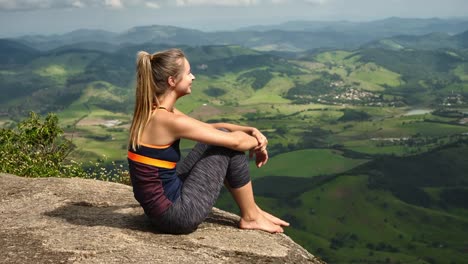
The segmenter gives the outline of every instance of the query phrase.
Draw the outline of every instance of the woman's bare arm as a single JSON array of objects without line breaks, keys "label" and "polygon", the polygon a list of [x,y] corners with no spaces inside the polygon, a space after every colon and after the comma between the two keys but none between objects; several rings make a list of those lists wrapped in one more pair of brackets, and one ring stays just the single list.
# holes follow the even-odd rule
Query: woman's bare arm
[{"label": "woman's bare arm", "polygon": [[[255,145],[255,150],[265,149],[268,143],[267,137],[262,134],[258,129],[254,127],[238,125],[229,123],[206,123],[204,124],[211,125],[213,128],[218,129],[226,129],[232,132],[236,131],[240,131],[252,136],[256,138],[258,143],[256,147]],[[174,114],[183,116],[187,116],[182,112],[174,108]]]},{"label": "woman's bare arm", "polygon": [[210,124],[199,121],[186,115],[174,112],[174,116],[172,118],[168,118],[163,121],[167,127],[176,138],[185,138],[208,144],[222,146],[241,151],[246,151],[258,147],[258,140],[253,136],[241,131],[224,132],[214,127]]}]

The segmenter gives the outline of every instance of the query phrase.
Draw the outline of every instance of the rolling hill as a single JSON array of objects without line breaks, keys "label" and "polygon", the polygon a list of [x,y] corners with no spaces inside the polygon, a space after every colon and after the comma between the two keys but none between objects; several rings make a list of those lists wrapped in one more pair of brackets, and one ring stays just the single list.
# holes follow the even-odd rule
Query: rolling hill
[{"label": "rolling hill", "polygon": [[[268,176],[254,179],[253,183],[257,198],[265,208],[278,213],[292,224],[292,228],[286,230],[287,234],[296,239],[310,251],[315,252],[325,260],[331,263],[463,263],[466,257],[468,224],[468,211],[466,205],[468,201],[468,180],[466,171],[468,144],[463,141],[427,153],[404,158],[382,157],[344,173],[307,177],[292,177]],[[233,211],[237,210],[225,191],[216,206]]]},{"label": "rolling hill", "polygon": [[[145,27],[136,29],[125,37],[119,34],[104,35],[108,39],[122,38],[113,44],[92,41],[94,32],[80,31],[82,42],[65,41],[53,48],[31,48],[15,40],[0,40],[0,53],[7,59],[0,70],[0,87],[2,94],[0,108],[0,125],[8,127],[30,110],[43,113],[57,111],[66,134],[78,148],[70,158],[85,162],[101,162],[110,167],[112,160],[125,165],[127,133],[132,111],[135,53],[140,50],[157,51],[175,45],[185,50],[197,78],[192,87],[192,94],[181,99],[178,109],[206,122],[225,121],[256,126],[269,137],[270,162],[260,170],[251,165],[251,172],[258,203],[264,208],[290,221],[292,226],[286,230],[290,236],[312,252],[332,263],[462,263],[466,258],[468,226],[467,195],[467,140],[468,56],[462,45],[447,49],[417,48],[418,43],[436,43],[438,39],[446,39],[451,43],[464,43],[467,32],[452,36],[437,33],[423,36],[396,37],[415,47],[398,49],[379,46],[364,46],[354,50],[312,49],[315,35],[302,32],[256,32],[250,31],[209,33],[220,42],[243,34],[245,43],[254,35],[262,36],[253,49],[239,45],[182,45],[184,39],[177,28]],[[260,45],[281,45],[290,40],[288,48],[302,51],[292,54],[259,51]],[[217,206],[230,211],[236,210],[227,193],[223,193]],[[205,33],[188,30],[183,32],[203,43]],[[128,43],[125,38],[138,39],[137,32],[146,32],[144,43]],[[182,140],[182,152],[187,153],[195,143]],[[169,40],[169,44],[156,44],[153,34]],[[338,33],[328,32],[329,36],[346,43]],[[310,38],[301,46],[295,45],[302,38]],[[399,21],[389,20],[381,23],[395,23]],[[426,21],[416,21],[423,27]],[[48,45],[46,37],[41,44]],[[333,41],[324,46],[334,46]]]},{"label": "rolling hill", "polygon": [[366,44],[361,47],[364,48],[378,48],[394,50],[412,49],[421,50],[455,49],[466,49],[468,46],[468,31],[465,31],[455,35],[451,35],[447,33],[437,32],[433,32],[428,34],[422,35],[399,35],[388,38],[380,39]]},{"label": "rolling hill", "polygon": [[0,67],[3,69],[9,69],[7,68],[23,65],[28,63],[40,55],[39,51],[32,48],[17,41],[5,39],[0,39]]},{"label": "rolling hill", "polygon": [[372,34],[377,38],[384,38],[393,35],[423,35],[435,32],[445,32],[449,34],[456,34],[465,31],[468,27],[468,21],[465,19],[447,19],[431,18],[425,19],[409,18],[392,17],[384,19],[364,22],[342,21],[290,21],[276,25],[254,26],[242,28],[241,30],[253,30],[268,31],[272,30],[293,31],[299,31],[318,32],[322,31],[349,32],[355,34]]},{"label": "rolling hill", "polygon": [[[310,21],[294,21],[279,25],[266,27],[258,26],[232,31],[206,32],[170,26],[155,25],[135,27],[119,33],[107,32],[96,30],[78,30],[62,35],[40,36],[24,36],[16,39],[21,42],[36,49],[44,51],[82,42],[87,43],[103,42],[115,45],[130,45],[146,43],[163,44],[179,46],[232,45],[241,45],[248,48],[264,51],[280,51],[295,52],[318,48],[355,49],[364,44],[379,39],[400,35],[422,35],[437,32],[452,34],[458,34],[468,29],[468,21],[460,19],[409,19],[393,17],[388,19],[366,22],[352,22],[346,21],[332,22]],[[94,44],[97,49],[99,45]]]}]

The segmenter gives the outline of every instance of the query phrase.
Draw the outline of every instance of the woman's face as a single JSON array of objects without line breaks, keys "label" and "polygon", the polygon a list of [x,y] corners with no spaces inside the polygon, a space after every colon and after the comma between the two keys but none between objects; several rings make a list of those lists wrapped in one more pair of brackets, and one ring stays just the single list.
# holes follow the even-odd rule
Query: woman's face
[{"label": "woman's face", "polygon": [[192,82],[195,78],[195,77],[191,72],[191,68],[189,63],[187,59],[185,58],[184,57],[183,66],[183,70],[180,76],[179,75],[179,80],[176,84],[176,90],[180,96],[186,95],[191,93],[191,86]]}]

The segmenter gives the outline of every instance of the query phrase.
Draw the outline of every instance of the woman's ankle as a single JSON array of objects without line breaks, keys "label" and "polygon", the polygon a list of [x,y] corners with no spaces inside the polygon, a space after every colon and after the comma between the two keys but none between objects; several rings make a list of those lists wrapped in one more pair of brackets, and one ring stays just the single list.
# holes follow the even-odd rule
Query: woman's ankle
[{"label": "woman's ankle", "polygon": [[241,212],[241,218],[246,221],[254,221],[260,217],[261,217],[261,212],[258,207],[250,210],[246,210],[243,212]]}]

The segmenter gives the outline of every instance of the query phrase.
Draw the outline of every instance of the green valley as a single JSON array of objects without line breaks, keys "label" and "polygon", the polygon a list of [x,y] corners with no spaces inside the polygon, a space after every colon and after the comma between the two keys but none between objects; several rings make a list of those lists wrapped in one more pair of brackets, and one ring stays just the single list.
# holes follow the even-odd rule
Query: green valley
[{"label": "green valley", "polygon": [[[180,46],[186,53],[196,78],[192,87],[192,94],[181,99],[177,108],[196,118],[208,122],[230,122],[258,127],[269,139],[270,162],[260,169],[251,164],[251,173],[258,203],[263,207],[288,220],[292,224],[285,232],[312,253],[331,263],[463,263],[468,257],[468,159],[468,51],[456,37],[443,37],[447,42],[458,41],[447,48],[426,44],[421,50],[413,43],[430,42],[435,36],[429,34],[428,39],[387,39],[353,50],[311,50],[298,52],[294,56],[261,51],[235,45]],[[154,51],[170,47],[164,44],[130,44],[108,51],[73,48],[42,51],[0,40],[1,54],[10,54],[10,59],[0,62],[0,127],[11,127],[31,111],[41,113],[56,112],[66,135],[77,146],[69,158],[81,162],[100,162],[109,167],[114,162],[125,165],[128,130],[133,111],[135,55],[138,50]],[[216,206],[229,211],[238,212],[227,192],[223,191]],[[186,154],[195,143],[182,140],[182,151]],[[13,54],[31,54],[26,57]]]}]

